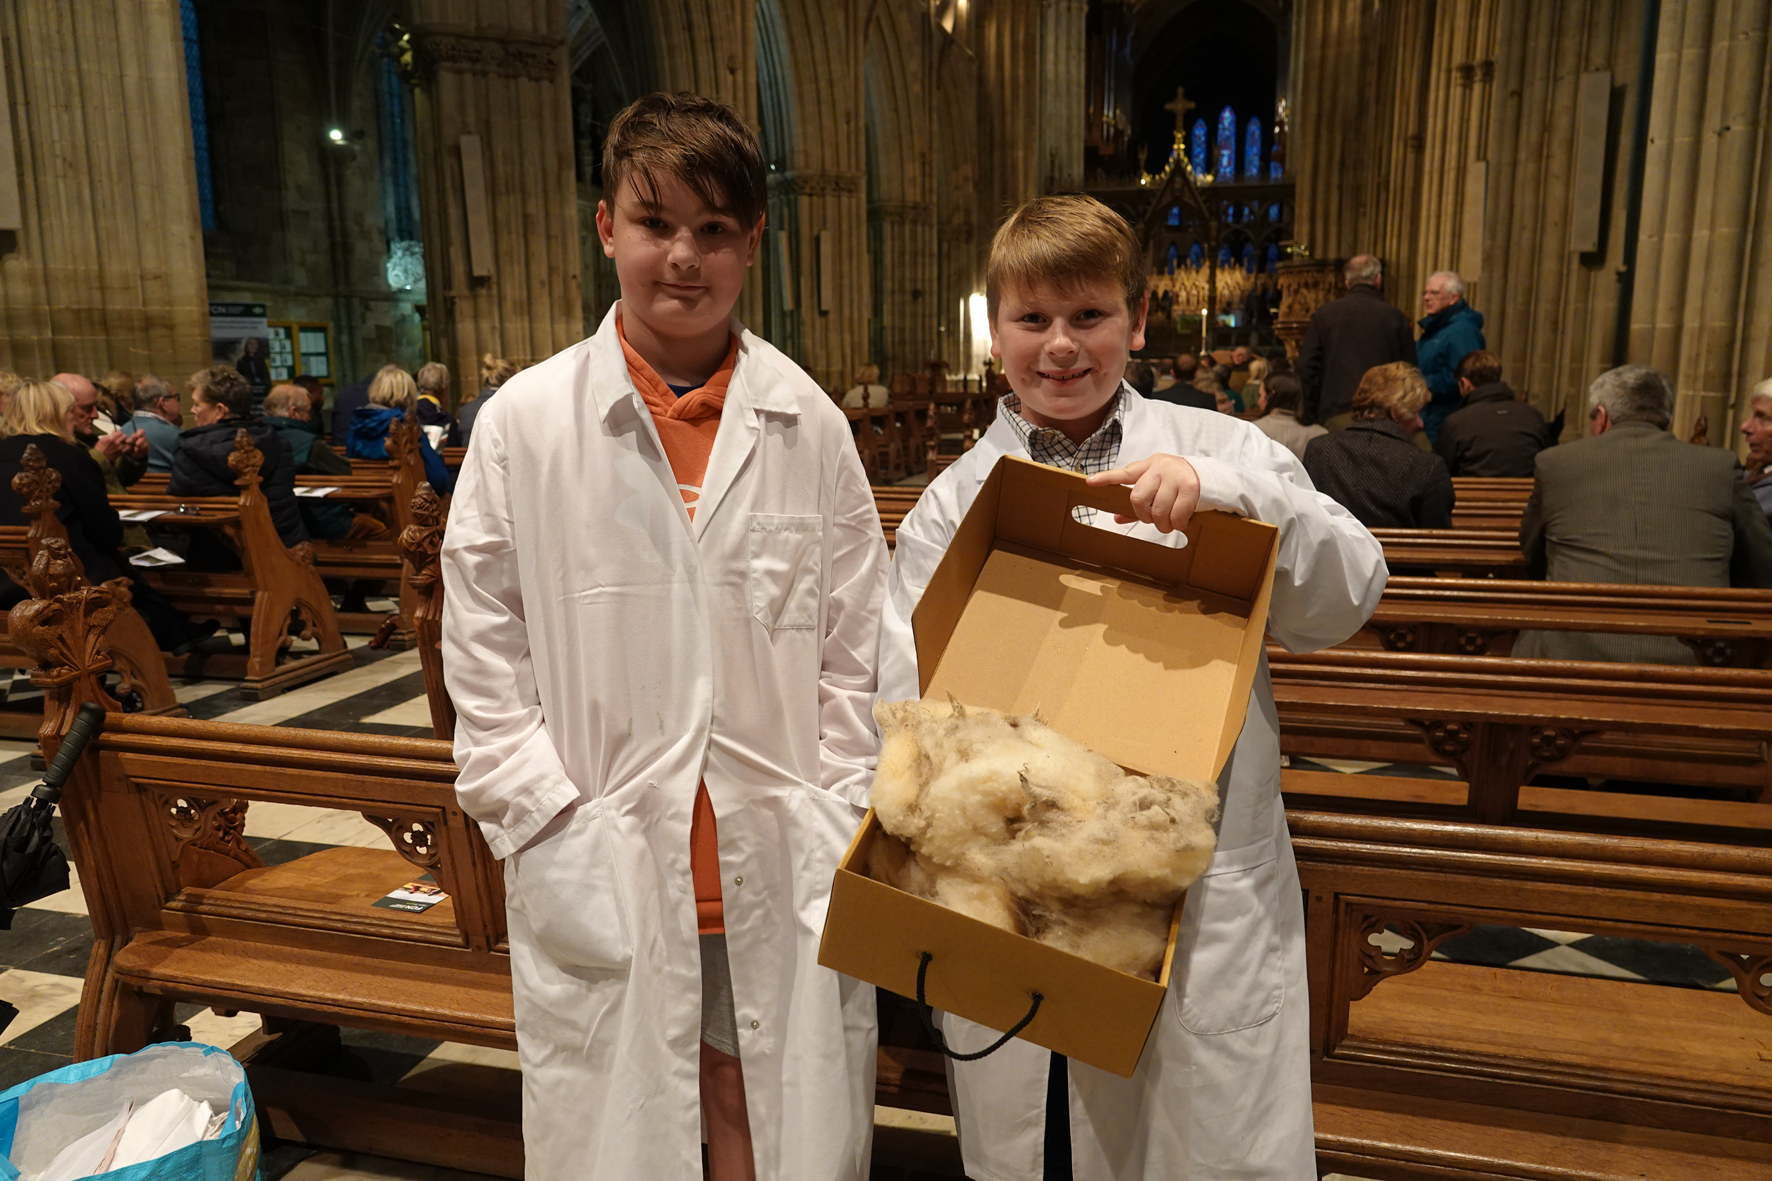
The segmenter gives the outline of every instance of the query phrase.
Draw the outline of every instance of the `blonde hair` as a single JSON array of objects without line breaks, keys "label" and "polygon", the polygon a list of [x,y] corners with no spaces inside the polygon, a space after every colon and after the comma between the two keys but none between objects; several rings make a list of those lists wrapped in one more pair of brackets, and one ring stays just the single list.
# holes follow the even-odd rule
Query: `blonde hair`
[{"label": "blonde hair", "polygon": [[1430,401],[1430,393],[1418,368],[1403,362],[1395,362],[1367,369],[1353,397],[1352,407],[1356,418],[1400,417],[1419,412]]},{"label": "blonde hair", "polygon": [[0,369],[0,400],[9,397],[24,383],[24,379],[17,374],[9,370]]},{"label": "blonde hair", "polygon": [[1137,315],[1147,290],[1146,260],[1136,235],[1124,218],[1093,198],[1079,193],[1035,198],[1014,211],[992,237],[986,269],[987,314],[994,322],[1004,290],[1010,288],[1026,292],[1045,285],[1069,292],[1089,282],[1106,279],[1119,285],[1130,313]]},{"label": "blonde hair", "polygon": [[1268,375],[1270,368],[1269,362],[1265,358],[1259,357],[1253,357],[1247,365],[1248,382],[1259,385]]},{"label": "blonde hair", "polygon": [[388,364],[377,372],[369,387],[368,398],[371,404],[401,409],[410,413],[415,412],[418,393],[416,384],[410,374],[398,365]]},{"label": "blonde hair", "polygon": [[12,394],[0,419],[0,436],[49,434],[69,443],[75,442],[67,423],[67,415],[74,405],[74,398],[64,385],[54,381],[37,380],[22,382]]},{"label": "blonde hair", "polygon": [[482,357],[481,384],[483,388],[497,388],[501,386],[517,373],[520,367],[514,362],[507,359],[499,358],[489,352]]},{"label": "blonde hair", "polygon": [[289,411],[298,406],[306,407],[309,403],[309,398],[306,390],[292,383],[278,383],[267,393],[262,404],[262,412],[267,416],[288,417]]},{"label": "blonde hair", "polygon": [[880,370],[878,366],[870,363],[864,365],[857,371],[856,378],[857,383],[864,386],[877,383],[880,375]]}]

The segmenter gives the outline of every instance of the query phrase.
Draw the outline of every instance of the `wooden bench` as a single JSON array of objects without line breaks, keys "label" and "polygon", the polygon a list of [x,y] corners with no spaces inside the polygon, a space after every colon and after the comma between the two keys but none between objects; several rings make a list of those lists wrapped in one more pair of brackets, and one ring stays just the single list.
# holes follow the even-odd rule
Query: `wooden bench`
[{"label": "wooden bench", "polygon": [[[170,673],[241,678],[245,693],[263,699],[351,666],[354,661],[340,633],[332,601],[314,564],[312,543],[285,548],[271,520],[258,477],[263,457],[244,428],[238,432],[229,463],[240,490],[237,498],[154,495],[112,496],[112,504],[119,509],[159,513],[152,521],[155,528],[210,528],[224,531],[238,550],[243,569],[239,572],[201,572],[175,567],[144,569],[143,578],[193,618],[218,618],[249,630],[245,656],[201,652],[167,660]],[[318,650],[305,654],[289,654],[291,618],[299,619],[302,638],[315,640]]]},{"label": "wooden bench", "polygon": [[1394,651],[1473,655],[1507,655],[1519,630],[1533,629],[1675,636],[1688,646],[1702,665],[1763,668],[1772,660],[1772,591],[1743,588],[1708,588],[1562,583],[1491,579],[1422,578],[1398,576],[1390,579],[1379,604],[1363,633],[1364,643]]},{"label": "wooden bench", "polygon": [[[52,587],[66,582],[74,586],[91,585],[77,556],[68,547],[68,536],[54,498],[62,483],[60,473],[48,467],[40,450],[33,443],[25,448],[20,471],[12,479],[12,488],[25,502],[23,511],[30,519],[29,526],[0,526],[0,564],[12,581],[38,599],[50,596]],[[141,614],[131,605],[131,587],[120,578],[107,585],[116,612],[104,630],[114,670],[119,676],[118,696],[139,698],[140,711],[162,716],[181,716],[186,712],[176,699],[161,651]],[[9,737],[38,737],[43,719],[40,709],[27,714],[0,711],[0,731]],[[7,639],[0,637],[0,666],[15,669],[35,668],[38,662]],[[53,552],[41,570],[36,565],[48,542]]]},{"label": "wooden bench", "polygon": [[1443,656],[1338,649],[1296,656],[1270,644],[1268,654],[1285,755],[1398,763],[1423,762],[1455,766],[1468,786],[1468,815],[1487,824],[1507,825],[1517,818],[1521,789],[1541,770],[1554,767],[1562,774],[1656,780],[1661,783],[1732,786],[1761,801],[1772,802],[1772,773],[1765,744],[1772,707],[1772,674],[1765,671]]},{"label": "wooden bench", "polygon": [[[1318,1168],[1376,1178],[1746,1179],[1772,1176],[1772,1066],[1764,1053],[1772,1021],[1772,850],[1315,812],[1291,807],[1288,815],[1306,906]],[[1434,949],[1479,924],[1594,934],[1695,947],[1734,976],[1738,994],[1436,961]]]},{"label": "wooden bench", "polygon": [[1519,546],[1517,530],[1432,530],[1378,528],[1370,530],[1383,546],[1386,562],[1393,571],[1421,570],[1444,576],[1481,577],[1488,576],[1517,577],[1524,573],[1527,564]]}]

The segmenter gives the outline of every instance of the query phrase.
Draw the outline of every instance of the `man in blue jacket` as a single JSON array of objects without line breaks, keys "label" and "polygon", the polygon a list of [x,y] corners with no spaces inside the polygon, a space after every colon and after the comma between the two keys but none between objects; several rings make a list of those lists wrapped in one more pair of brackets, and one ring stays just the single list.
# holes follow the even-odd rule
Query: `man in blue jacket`
[{"label": "man in blue jacket", "polygon": [[1430,440],[1437,442],[1441,423],[1461,406],[1461,395],[1456,373],[1458,363],[1468,354],[1487,347],[1482,331],[1483,317],[1464,300],[1465,284],[1456,272],[1440,271],[1429,277],[1424,291],[1423,305],[1427,315],[1418,322],[1421,332],[1416,348],[1419,368],[1430,392],[1431,401],[1422,414],[1423,426]]}]

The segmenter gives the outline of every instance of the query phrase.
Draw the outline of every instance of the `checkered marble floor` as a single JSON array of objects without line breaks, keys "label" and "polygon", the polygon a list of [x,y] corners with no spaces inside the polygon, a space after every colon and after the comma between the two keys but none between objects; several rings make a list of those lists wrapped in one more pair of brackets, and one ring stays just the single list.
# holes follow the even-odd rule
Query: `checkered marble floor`
[{"label": "checkered marble floor", "polygon": [[[93,937],[77,882],[72,890],[19,910],[10,931],[0,932],[0,998],[19,1010],[0,1035],[0,1090],[70,1062],[82,980]],[[356,640],[358,663],[352,670],[263,702],[249,700],[231,683],[202,681],[177,685],[178,698],[196,718],[407,736],[429,736],[431,726],[417,653],[371,652]],[[1434,958],[1522,971],[1611,978],[1662,987],[1734,990],[1730,974],[1694,948],[1573,932],[1482,927],[1441,945]],[[339,1074],[386,1084],[415,1082],[441,1064],[465,1062],[515,1069],[514,1054],[391,1035],[345,1030]],[[283,863],[331,845],[380,845],[386,837],[358,815],[291,806],[258,804],[248,812],[246,836],[266,863]],[[907,1181],[960,1176],[951,1119],[880,1109],[878,1140],[898,1157],[875,1162],[876,1181]],[[472,1181],[464,1172],[272,1143],[265,1158],[268,1181],[348,1181],[395,1178],[416,1181]],[[33,745],[0,740],[0,811],[21,802],[40,776],[32,768]],[[177,1015],[197,1040],[227,1047],[257,1026],[249,1014],[229,1019],[187,1005]],[[1447,776],[1440,768],[1317,761],[1310,766],[1353,774]],[[13,685],[12,705],[29,709],[30,690],[22,679]]]}]

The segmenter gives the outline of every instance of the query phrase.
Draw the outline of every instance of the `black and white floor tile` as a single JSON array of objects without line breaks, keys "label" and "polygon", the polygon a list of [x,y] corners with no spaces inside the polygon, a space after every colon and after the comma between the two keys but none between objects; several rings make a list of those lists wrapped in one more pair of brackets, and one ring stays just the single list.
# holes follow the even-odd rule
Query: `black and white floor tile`
[{"label": "black and white floor tile", "polygon": [[[17,911],[10,931],[0,932],[0,999],[18,1008],[18,1015],[0,1033],[0,1090],[71,1062],[76,1014],[92,936],[77,881],[73,889]],[[249,700],[231,683],[202,681],[177,685],[178,697],[195,718],[406,736],[429,736],[430,724],[417,652],[381,653],[358,645],[356,668],[264,702]],[[1440,945],[1435,958],[1528,971],[1606,977],[1668,987],[1734,990],[1728,973],[1693,948],[1570,932],[1484,927]],[[451,1063],[515,1070],[515,1055],[505,1052],[347,1029],[337,1072],[343,1076],[422,1087],[425,1075]],[[332,845],[380,845],[386,836],[358,816],[295,806],[258,804],[248,812],[246,837],[267,863],[280,863]],[[268,1181],[474,1181],[470,1173],[273,1143],[265,1157]],[[911,1145],[905,1160],[875,1160],[878,1181],[906,1181],[959,1176],[951,1119],[882,1108],[878,1114],[881,1144]],[[0,740],[0,811],[22,801],[40,775],[32,767],[34,745]],[[187,1006],[178,1015],[196,1040],[228,1047],[258,1026],[252,1015],[228,1018]],[[1319,761],[1312,766],[1355,774],[1445,776],[1441,768]],[[28,708],[32,692],[21,678],[12,685],[9,708]]]}]

